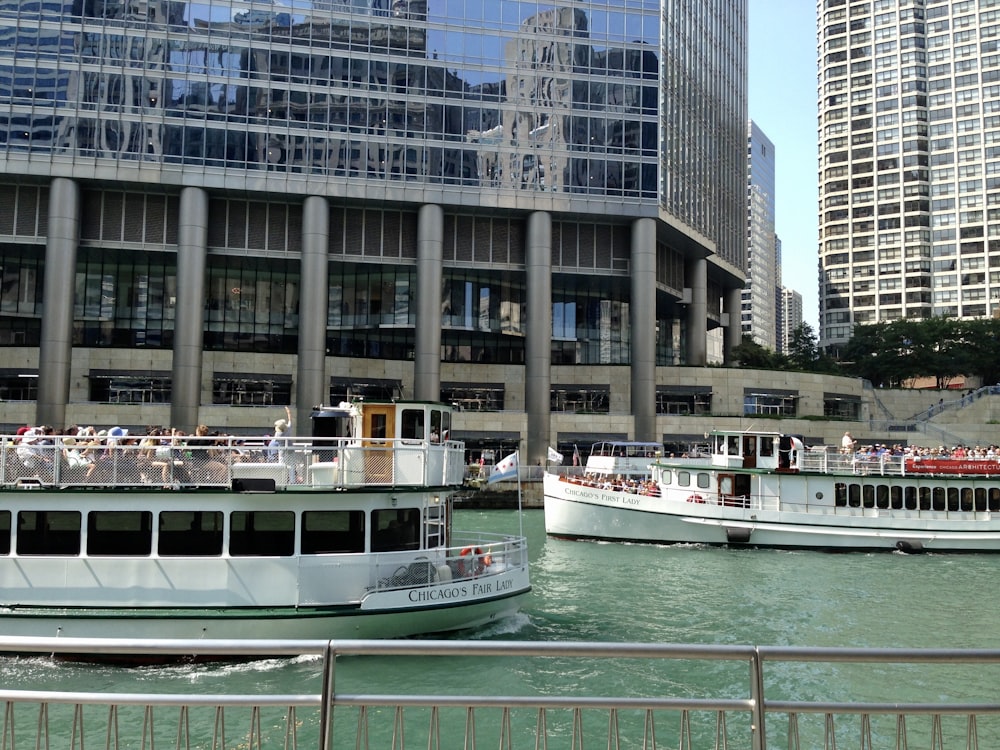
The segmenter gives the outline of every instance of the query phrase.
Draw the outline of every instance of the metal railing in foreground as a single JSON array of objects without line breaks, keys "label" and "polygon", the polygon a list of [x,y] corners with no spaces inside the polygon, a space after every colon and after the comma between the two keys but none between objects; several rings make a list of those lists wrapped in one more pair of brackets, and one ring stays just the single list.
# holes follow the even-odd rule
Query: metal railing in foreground
[{"label": "metal railing in foreground", "polygon": [[[1000,746],[1000,703],[995,690],[1000,650],[916,650],[488,641],[351,641],[269,642],[183,641],[151,643],[61,639],[0,640],[0,651],[62,654],[171,656],[196,655],[226,658],[313,656],[315,662],[292,660],[288,682],[309,692],[275,693],[259,687],[277,682],[271,669],[266,681],[240,671],[219,669],[217,679],[242,678],[231,691],[192,693],[151,692],[150,685],[177,683],[175,671],[123,670],[114,672],[115,692],[72,692],[60,675],[48,674],[62,689],[21,689],[10,683],[16,670],[4,665],[2,742],[5,750],[51,746],[103,748],[135,747],[279,750],[353,748],[502,748],[593,747],[768,748],[972,748]],[[301,671],[315,663],[314,675],[304,682]],[[35,670],[25,669],[24,681],[36,679]]]}]

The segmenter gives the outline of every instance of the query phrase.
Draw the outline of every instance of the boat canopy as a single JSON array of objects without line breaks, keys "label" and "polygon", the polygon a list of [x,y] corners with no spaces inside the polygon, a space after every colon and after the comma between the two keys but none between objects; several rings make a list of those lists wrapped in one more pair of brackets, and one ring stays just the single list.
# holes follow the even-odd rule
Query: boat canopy
[{"label": "boat canopy", "polygon": [[663,444],[654,442],[626,441],[603,441],[593,444],[591,451],[591,456],[613,456],[631,458],[652,458],[662,456],[663,452]]}]

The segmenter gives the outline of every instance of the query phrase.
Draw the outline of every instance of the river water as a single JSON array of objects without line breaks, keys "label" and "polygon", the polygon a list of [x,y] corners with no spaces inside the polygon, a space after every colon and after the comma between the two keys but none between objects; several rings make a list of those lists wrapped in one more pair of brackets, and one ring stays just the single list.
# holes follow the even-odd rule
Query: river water
[{"label": "river water", "polygon": [[[447,637],[498,640],[881,647],[1000,648],[1000,598],[994,593],[1000,573],[1000,555],[930,555],[829,553],[575,542],[545,538],[543,511],[459,510],[454,527],[512,533],[522,530],[530,540],[533,591],[520,614],[485,628]],[[346,682],[359,678],[365,687],[347,692],[429,692],[427,688],[505,695],[562,693],[637,696],[690,694],[712,696],[747,695],[747,671],[724,665],[655,665],[642,660],[619,662],[612,668],[560,659],[543,669],[518,659],[464,662],[441,673],[429,672],[425,661],[387,658],[365,661],[363,674],[352,674],[350,664],[339,673]],[[316,660],[272,660],[247,664],[195,665],[139,669],[64,663],[32,658],[0,660],[0,686],[8,688],[49,688],[114,691],[139,683],[156,692],[319,692]],[[853,665],[780,664],[772,697],[817,700],[945,700],[1000,703],[1000,673],[956,667],[894,668]]]}]

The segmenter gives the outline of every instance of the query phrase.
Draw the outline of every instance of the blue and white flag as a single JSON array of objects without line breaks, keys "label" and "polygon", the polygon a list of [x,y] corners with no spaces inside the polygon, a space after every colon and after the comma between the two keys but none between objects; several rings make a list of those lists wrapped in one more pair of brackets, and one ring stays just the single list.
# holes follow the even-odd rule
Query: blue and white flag
[{"label": "blue and white flag", "polygon": [[518,472],[518,454],[516,451],[504,458],[494,466],[487,483],[491,484],[499,481],[503,481],[517,478]]},{"label": "blue and white flag", "polygon": [[561,464],[563,460],[564,456],[549,445],[547,455],[548,461],[551,463]]}]

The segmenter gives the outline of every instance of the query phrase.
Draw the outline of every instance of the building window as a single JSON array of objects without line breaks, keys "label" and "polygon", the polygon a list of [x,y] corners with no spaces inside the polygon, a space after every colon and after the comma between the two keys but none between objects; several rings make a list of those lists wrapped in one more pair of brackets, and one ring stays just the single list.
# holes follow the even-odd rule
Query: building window
[{"label": "building window", "polygon": [[755,392],[745,391],[744,396],[744,415],[788,417],[794,417],[797,413],[797,407],[798,393],[783,391],[773,391],[763,390]]},{"label": "building window", "polygon": [[371,378],[363,378],[357,379],[338,377],[332,377],[330,385],[330,404],[336,404],[361,399],[366,399],[380,401],[390,401],[402,398],[402,384],[400,380]]},{"label": "building window", "polygon": [[687,415],[710,414],[712,404],[712,390],[700,387],[657,387],[656,394],[656,414],[677,415]]},{"label": "building window", "polygon": [[0,369],[0,402],[13,401],[37,401],[37,382],[38,378],[37,369],[30,369],[26,368],[22,370],[15,368]]},{"label": "building window", "polygon": [[847,395],[827,393],[824,396],[824,416],[828,418],[856,421],[860,419],[862,406],[860,397]]},{"label": "building window", "polygon": [[172,379],[169,372],[115,371],[91,370],[89,374],[89,400],[104,403],[170,403],[172,392]]},{"label": "building window", "polygon": [[291,403],[291,392],[292,380],[290,376],[262,374],[215,373],[213,377],[212,404],[227,404],[239,406],[268,405],[287,405]]},{"label": "building window", "polygon": [[505,386],[501,383],[442,383],[441,390],[441,400],[452,405],[462,411],[503,411],[505,402]]},{"label": "building window", "polygon": [[553,385],[550,392],[550,407],[552,412],[592,413],[610,413],[610,385]]}]

